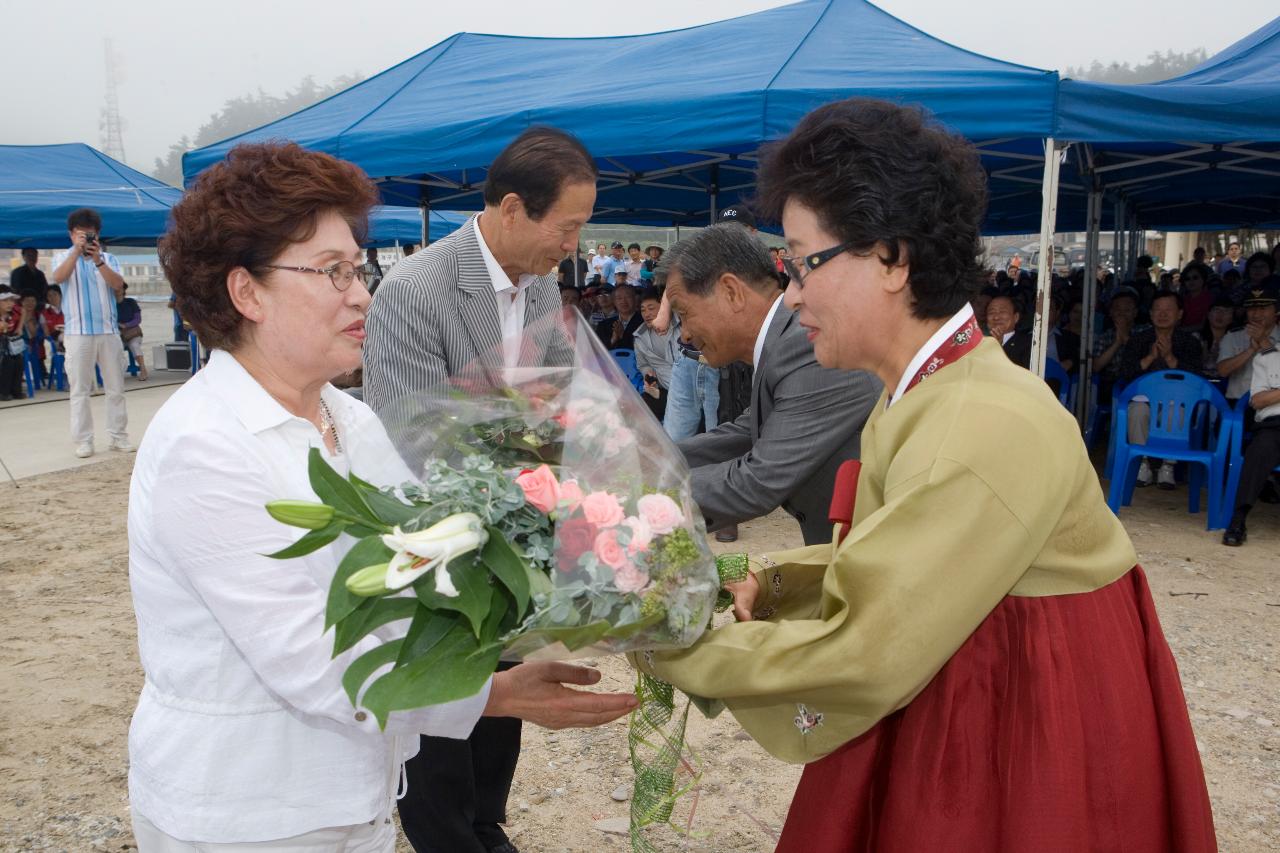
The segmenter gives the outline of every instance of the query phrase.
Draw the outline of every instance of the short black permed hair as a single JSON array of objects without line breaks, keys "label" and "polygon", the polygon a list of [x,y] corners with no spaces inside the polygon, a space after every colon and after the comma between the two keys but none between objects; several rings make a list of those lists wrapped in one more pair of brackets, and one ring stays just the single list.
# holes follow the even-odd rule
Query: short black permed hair
[{"label": "short black permed hair", "polygon": [[929,119],[921,109],[865,98],[852,98],[823,105],[806,115],[788,137],[764,150],[759,174],[757,211],[765,218],[779,221],[786,203],[791,199],[813,210],[824,228],[857,253],[878,252],[886,266],[908,265],[913,314],[920,319],[950,317],[972,298],[983,284],[981,228],[987,205],[986,177],[974,146]]}]

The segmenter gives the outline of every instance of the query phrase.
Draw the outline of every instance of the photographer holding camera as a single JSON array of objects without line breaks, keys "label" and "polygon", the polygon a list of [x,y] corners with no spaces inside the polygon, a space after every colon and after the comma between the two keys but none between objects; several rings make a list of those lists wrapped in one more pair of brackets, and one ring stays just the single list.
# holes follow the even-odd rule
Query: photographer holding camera
[{"label": "photographer holding camera", "polygon": [[62,286],[63,296],[65,362],[70,388],[71,434],[78,458],[90,457],[94,451],[94,435],[90,399],[95,380],[94,366],[100,370],[107,399],[109,449],[121,452],[132,452],[135,448],[128,442],[126,406],[123,389],[123,350],[117,316],[117,296],[123,294],[124,283],[117,260],[102,249],[99,237],[102,225],[100,216],[94,209],[82,208],[72,212],[66,220],[72,248],[54,256],[51,282]]}]

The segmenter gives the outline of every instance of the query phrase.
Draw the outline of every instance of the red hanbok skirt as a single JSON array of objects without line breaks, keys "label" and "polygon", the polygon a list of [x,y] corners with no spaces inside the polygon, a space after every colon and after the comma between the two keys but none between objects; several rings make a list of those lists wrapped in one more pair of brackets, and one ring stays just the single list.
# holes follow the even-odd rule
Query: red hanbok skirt
[{"label": "red hanbok skirt", "polygon": [[929,853],[934,850],[982,853],[1156,853],[1217,850],[1210,805],[1176,665],[1159,624],[1143,571],[1138,566],[1113,583],[1091,593],[1044,597],[1006,597],[912,702],[834,753],[805,767],[777,848],[780,853]]}]

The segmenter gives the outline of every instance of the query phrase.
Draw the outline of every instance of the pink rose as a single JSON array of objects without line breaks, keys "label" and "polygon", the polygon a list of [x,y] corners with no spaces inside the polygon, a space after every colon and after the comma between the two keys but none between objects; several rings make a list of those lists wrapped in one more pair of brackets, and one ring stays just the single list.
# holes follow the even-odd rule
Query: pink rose
[{"label": "pink rose", "polygon": [[633,516],[625,519],[623,524],[630,529],[631,537],[628,547],[628,552],[631,556],[641,552],[647,551],[652,539],[652,532],[648,523],[644,519]]},{"label": "pink rose", "polygon": [[623,508],[616,497],[606,491],[597,491],[586,495],[581,504],[584,515],[587,521],[600,528],[616,527],[624,518]]},{"label": "pink rose", "polygon": [[582,503],[584,499],[584,493],[576,480],[568,480],[561,484],[560,489],[560,501],[566,503],[570,512],[576,511]]},{"label": "pink rose", "polygon": [[635,593],[644,589],[649,583],[649,573],[643,568],[629,563],[614,570],[614,582],[619,591],[626,593]]},{"label": "pink rose", "polygon": [[684,523],[684,516],[678,504],[668,496],[661,494],[648,494],[638,500],[637,505],[639,517],[646,521],[653,535],[667,535]]},{"label": "pink rose", "polygon": [[626,555],[618,540],[617,530],[606,530],[600,532],[596,537],[594,544],[594,553],[600,561],[616,571],[627,563]]},{"label": "pink rose", "polygon": [[531,471],[527,470],[516,477],[516,482],[522,489],[528,503],[543,513],[547,513],[556,507],[561,495],[561,487],[554,474],[548,466],[544,464]]}]

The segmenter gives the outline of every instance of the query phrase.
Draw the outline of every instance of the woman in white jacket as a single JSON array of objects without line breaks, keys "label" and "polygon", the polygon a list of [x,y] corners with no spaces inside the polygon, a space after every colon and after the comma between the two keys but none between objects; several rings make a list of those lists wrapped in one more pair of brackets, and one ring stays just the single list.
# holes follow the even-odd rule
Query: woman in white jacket
[{"label": "woman in white jacket", "polygon": [[378,420],[366,406],[330,386],[329,379],[359,366],[369,297],[358,238],[377,194],[370,180],[354,165],[289,144],[243,145],[203,175],[176,208],[159,250],[180,311],[213,353],[208,364],[164,405],[147,430],[135,464],[129,504],[130,573],[145,683],[130,730],[130,799],[139,851],[392,851],[395,839],[391,817],[404,759],[416,751],[419,733],[464,738],[481,715],[520,717],[550,727],[598,725],[634,708],[634,696],[576,691],[563,683],[594,684],[599,673],[565,664],[525,664],[495,675],[476,696],[391,717],[382,732],[372,714],[351,705],[340,682],[349,662],[404,629],[388,625],[335,658],[323,621],[328,586],[341,555],[343,540],[300,559],[281,561],[265,557],[296,539],[296,531],[270,519],[263,504],[277,498],[312,498],[305,464],[309,447],[320,448],[331,467],[383,486],[411,479]]}]

